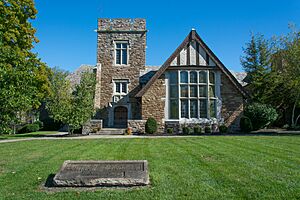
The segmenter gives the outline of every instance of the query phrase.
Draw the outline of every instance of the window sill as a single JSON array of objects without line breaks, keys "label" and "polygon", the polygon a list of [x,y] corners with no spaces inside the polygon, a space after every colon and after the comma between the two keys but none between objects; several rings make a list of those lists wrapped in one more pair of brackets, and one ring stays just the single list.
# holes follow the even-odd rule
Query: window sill
[{"label": "window sill", "polygon": [[113,65],[113,67],[130,67],[130,64],[126,65]]}]

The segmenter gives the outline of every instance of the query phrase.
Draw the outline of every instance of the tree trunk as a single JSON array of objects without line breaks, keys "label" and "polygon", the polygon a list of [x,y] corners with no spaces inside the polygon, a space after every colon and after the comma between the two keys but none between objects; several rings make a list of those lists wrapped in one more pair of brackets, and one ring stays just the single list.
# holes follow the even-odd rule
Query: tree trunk
[{"label": "tree trunk", "polygon": [[295,122],[295,126],[297,126],[298,122],[298,121],[300,118],[300,114],[299,114],[296,119]]},{"label": "tree trunk", "polygon": [[13,133],[15,136],[16,132],[16,124],[14,124],[13,127]]},{"label": "tree trunk", "polygon": [[294,117],[295,119],[295,114],[296,108],[300,94],[299,92],[296,99],[297,100],[295,100],[292,112],[292,127],[294,127],[297,123],[298,117],[300,116],[297,117],[296,122],[295,124],[295,120]]},{"label": "tree trunk", "polygon": [[68,133],[70,136],[71,134],[71,132],[70,125],[67,125]]}]

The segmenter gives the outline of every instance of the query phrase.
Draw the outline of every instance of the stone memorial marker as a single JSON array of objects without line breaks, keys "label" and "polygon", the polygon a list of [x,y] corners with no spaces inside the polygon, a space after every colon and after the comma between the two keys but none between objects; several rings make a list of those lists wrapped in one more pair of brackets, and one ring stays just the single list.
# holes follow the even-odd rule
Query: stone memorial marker
[{"label": "stone memorial marker", "polygon": [[68,161],[70,160],[64,162],[59,172],[55,176],[53,180],[54,186],[63,187],[85,187],[108,186],[139,186],[148,185],[149,183],[148,164],[146,160],[137,160],[115,161]]}]

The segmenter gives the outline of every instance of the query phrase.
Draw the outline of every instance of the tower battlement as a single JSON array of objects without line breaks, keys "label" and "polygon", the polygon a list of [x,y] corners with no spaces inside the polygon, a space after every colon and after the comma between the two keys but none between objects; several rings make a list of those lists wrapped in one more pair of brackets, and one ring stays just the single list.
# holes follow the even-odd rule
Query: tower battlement
[{"label": "tower battlement", "polygon": [[146,20],[141,18],[129,19],[120,18],[118,19],[117,19],[102,18],[98,19],[98,31],[145,31],[146,29]]}]

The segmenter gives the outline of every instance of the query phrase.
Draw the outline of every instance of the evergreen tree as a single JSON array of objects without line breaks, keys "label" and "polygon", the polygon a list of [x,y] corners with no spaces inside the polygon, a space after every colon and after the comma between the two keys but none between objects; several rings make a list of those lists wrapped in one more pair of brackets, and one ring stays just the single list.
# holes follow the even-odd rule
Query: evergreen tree
[{"label": "evergreen tree", "polygon": [[281,114],[281,119],[285,116],[289,116],[289,121],[292,126],[296,126],[300,119],[300,39],[300,32],[294,28],[292,28],[290,34],[273,39],[271,43],[267,41],[260,35],[252,36],[251,41],[246,46],[244,50],[245,55],[241,58],[241,62],[245,70],[248,74],[249,80],[249,85],[248,87],[252,96],[253,101],[271,105],[276,108],[279,114]]},{"label": "evergreen tree", "polygon": [[264,39],[263,35],[258,34],[254,35],[252,34],[250,42],[246,44],[246,48],[243,49],[244,54],[241,58],[241,63],[244,69],[247,73],[246,81],[249,85],[248,87],[254,101],[258,101],[260,102],[263,95],[265,84],[265,77],[270,69],[270,50],[268,41]]}]

